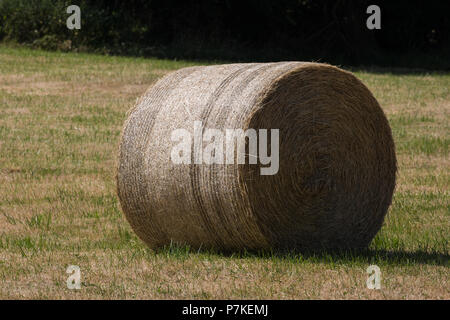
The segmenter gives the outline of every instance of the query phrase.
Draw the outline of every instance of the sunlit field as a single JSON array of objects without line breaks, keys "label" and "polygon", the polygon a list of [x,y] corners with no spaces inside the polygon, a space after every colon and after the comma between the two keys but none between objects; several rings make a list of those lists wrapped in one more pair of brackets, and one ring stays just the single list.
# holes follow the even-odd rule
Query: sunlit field
[{"label": "sunlit field", "polygon": [[[450,299],[449,237],[450,227],[449,181],[450,177],[449,143],[450,139],[450,74],[419,71],[388,71],[380,69],[352,70],[371,90],[386,113],[393,131],[399,168],[394,199],[383,227],[367,250],[355,252],[290,253],[242,253],[229,255],[213,252],[195,252],[186,247],[171,247],[159,252],[150,251],[134,234],[121,211],[116,193],[115,170],[119,137],[127,112],[150,85],[165,74],[176,69],[201,63],[197,62],[101,56],[97,55],[36,51],[0,45],[0,298],[76,299],[196,299],[357,299],[361,298],[376,299]],[[80,290],[68,290],[66,283],[68,265],[80,265],[82,285]],[[374,264],[381,268],[381,290],[369,290],[366,285],[368,266]]]}]

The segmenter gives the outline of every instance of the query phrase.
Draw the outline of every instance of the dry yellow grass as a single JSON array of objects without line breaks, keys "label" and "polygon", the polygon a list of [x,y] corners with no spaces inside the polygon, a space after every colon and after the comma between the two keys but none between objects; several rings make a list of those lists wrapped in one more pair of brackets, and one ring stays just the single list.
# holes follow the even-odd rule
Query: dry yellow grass
[{"label": "dry yellow grass", "polygon": [[[449,232],[450,228],[449,195],[449,144],[450,74],[392,74],[380,72],[355,72],[366,83],[388,115],[396,144],[399,163],[398,183],[393,203],[384,226],[367,251],[311,254],[246,254],[227,256],[210,252],[193,252],[186,248],[169,248],[157,253],[150,251],[134,234],[119,209],[115,191],[114,168],[119,133],[128,110],[149,85],[168,71],[193,64],[180,62],[55,53],[0,47],[0,298],[64,299],[121,298],[193,298],[302,299],[306,298],[367,299],[432,299],[449,299]],[[366,289],[366,268],[372,264],[379,265],[382,273],[381,291]],[[67,265],[80,265],[82,284],[81,290],[70,290],[66,287]]]}]

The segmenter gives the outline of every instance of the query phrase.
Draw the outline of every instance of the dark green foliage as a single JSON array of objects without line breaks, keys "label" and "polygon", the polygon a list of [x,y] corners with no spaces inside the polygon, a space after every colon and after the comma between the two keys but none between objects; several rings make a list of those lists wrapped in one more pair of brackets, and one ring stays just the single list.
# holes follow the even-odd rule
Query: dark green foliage
[{"label": "dark green foliage", "polygon": [[[373,2],[366,0],[359,1],[343,0],[332,1],[322,0],[250,0],[246,1],[228,0],[201,0],[197,1],[149,0],[108,1],[104,0],[0,0],[0,38],[28,44],[47,49],[72,50],[93,50],[105,53],[178,58],[239,60],[315,60],[356,65],[369,64],[424,67],[449,69],[450,43],[449,37],[450,23],[450,2],[437,0],[421,1],[376,1],[381,9],[381,30],[370,30],[366,29],[367,7]],[[67,7],[71,4],[80,5],[82,20],[82,30],[70,30],[66,29]]]}]

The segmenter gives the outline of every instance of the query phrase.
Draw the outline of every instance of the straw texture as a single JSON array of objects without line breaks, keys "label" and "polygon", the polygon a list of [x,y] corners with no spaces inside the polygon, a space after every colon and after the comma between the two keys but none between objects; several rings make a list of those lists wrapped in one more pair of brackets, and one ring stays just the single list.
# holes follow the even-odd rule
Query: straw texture
[{"label": "straw texture", "polygon": [[[125,123],[120,144],[117,177],[118,193],[122,209],[136,234],[152,248],[157,248],[173,243],[187,244],[194,248],[214,248],[222,250],[291,249],[314,248],[349,248],[366,247],[381,227],[392,198],[395,185],[396,167],[395,149],[388,121],[376,100],[365,86],[350,73],[326,64],[294,62],[235,64],[184,68],[165,76],[149,89],[133,109]],[[279,172],[274,175],[260,175],[259,164],[190,164],[174,164],[171,160],[171,131],[182,128],[193,132],[194,121],[202,121],[204,128],[229,129],[279,129]]]}]

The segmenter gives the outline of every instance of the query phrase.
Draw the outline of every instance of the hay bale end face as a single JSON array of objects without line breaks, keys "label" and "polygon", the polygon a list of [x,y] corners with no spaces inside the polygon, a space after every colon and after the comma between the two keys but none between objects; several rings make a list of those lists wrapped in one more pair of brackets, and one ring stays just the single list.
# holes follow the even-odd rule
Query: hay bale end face
[{"label": "hay bale end face", "polygon": [[[395,149],[388,121],[376,100],[365,86],[350,73],[326,64],[294,62],[235,64],[184,68],[165,76],[149,89],[131,112],[125,124],[120,141],[117,186],[122,210],[138,236],[152,248],[158,248],[172,243],[187,244],[194,248],[213,248],[225,250],[328,248],[353,248],[366,247],[381,227],[392,198],[395,185],[396,167]],[[192,141],[192,163],[173,163],[171,155],[175,143],[171,138],[174,131],[181,128],[193,134],[199,121],[202,126],[202,133],[209,127],[224,132],[228,129],[279,130],[279,164],[276,174],[261,175],[261,170],[268,167],[260,161],[250,164],[249,143],[247,139],[245,163],[194,163],[198,142]],[[272,142],[269,138],[268,148],[270,152]]]}]

